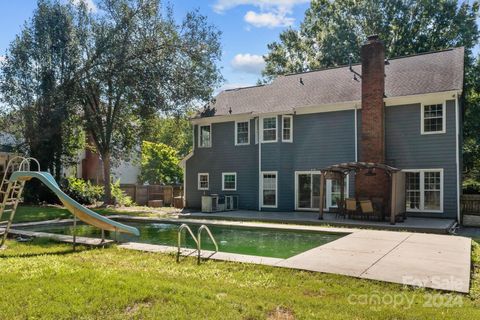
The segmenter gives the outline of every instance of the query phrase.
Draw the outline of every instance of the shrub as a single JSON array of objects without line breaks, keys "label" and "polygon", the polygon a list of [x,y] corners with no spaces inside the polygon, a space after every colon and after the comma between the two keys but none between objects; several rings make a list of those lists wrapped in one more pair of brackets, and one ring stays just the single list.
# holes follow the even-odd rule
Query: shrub
[{"label": "shrub", "polygon": [[480,181],[476,180],[472,178],[468,178],[463,181],[463,193],[468,194],[480,194]]},{"label": "shrub", "polygon": [[112,183],[111,184],[111,191],[112,195],[115,200],[116,203],[121,206],[130,206],[134,205],[134,203],[132,199],[121,190],[120,186],[120,182],[119,178],[116,182]]},{"label": "shrub", "polygon": [[89,205],[94,204],[98,201],[102,200],[104,191],[102,186],[92,184],[90,181],[85,181],[85,180],[73,177],[68,177],[65,182],[65,188],[64,186],[65,193],[71,197],[79,203]]}]

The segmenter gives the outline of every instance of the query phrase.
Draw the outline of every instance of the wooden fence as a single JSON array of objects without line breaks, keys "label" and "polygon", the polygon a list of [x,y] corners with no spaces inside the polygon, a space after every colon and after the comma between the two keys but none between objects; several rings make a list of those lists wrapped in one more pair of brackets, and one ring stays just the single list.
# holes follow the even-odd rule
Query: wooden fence
[{"label": "wooden fence", "polygon": [[480,227],[480,195],[476,194],[468,195],[461,195],[461,206],[462,220],[462,224],[466,226],[471,226]]},{"label": "wooden fence", "polygon": [[174,198],[176,197],[183,196],[183,189],[181,185],[168,186],[158,185],[141,185],[127,184],[123,184],[119,186],[125,193],[133,199],[133,201],[139,205],[147,205],[148,201],[153,200],[163,200],[163,204],[166,206],[170,206],[174,204]]}]

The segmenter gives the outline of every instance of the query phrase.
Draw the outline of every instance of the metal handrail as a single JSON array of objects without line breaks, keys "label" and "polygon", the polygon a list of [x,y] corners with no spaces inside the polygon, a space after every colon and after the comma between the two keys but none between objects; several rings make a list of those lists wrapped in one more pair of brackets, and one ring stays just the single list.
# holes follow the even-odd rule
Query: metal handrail
[{"label": "metal handrail", "polygon": [[191,236],[195,242],[197,246],[197,251],[199,251],[199,243],[197,239],[190,228],[187,224],[182,224],[179,228],[177,233],[177,237],[178,243],[177,241],[178,247],[176,261],[179,262],[179,259],[181,251],[181,234],[184,229],[186,229]]},{"label": "metal handrail", "polygon": [[215,247],[215,251],[213,254],[217,253],[219,251],[218,246],[218,245],[211,232],[207,225],[201,225],[197,232],[198,246],[198,264],[200,264],[201,256],[201,235],[203,230],[205,230],[212,241]]}]

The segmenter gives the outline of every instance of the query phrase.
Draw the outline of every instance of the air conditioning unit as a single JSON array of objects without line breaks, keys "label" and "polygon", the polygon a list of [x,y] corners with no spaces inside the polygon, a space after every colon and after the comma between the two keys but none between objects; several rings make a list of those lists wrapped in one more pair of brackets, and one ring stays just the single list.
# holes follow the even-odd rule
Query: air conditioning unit
[{"label": "air conditioning unit", "polygon": [[218,195],[216,194],[206,196],[202,196],[202,212],[207,213],[222,211],[225,211],[226,205],[226,203],[225,196]]}]

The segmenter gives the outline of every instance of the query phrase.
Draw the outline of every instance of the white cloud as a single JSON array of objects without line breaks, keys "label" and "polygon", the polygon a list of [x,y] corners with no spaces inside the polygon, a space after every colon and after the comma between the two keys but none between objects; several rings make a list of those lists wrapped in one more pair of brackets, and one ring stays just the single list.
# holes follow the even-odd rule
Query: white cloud
[{"label": "white cloud", "polygon": [[213,7],[214,11],[218,13],[222,13],[230,9],[243,5],[251,5],[259,8],[263,10],[276,9],[278,10],[289,11],[296,5],[310,2],[310,0],[217,0]]},{"label": "white cloud", "polygon": [[248,11],[244,17],[244,20],[248,23],[258,28],[263,27],[273,28],[278,27],[290,26],[294,23],[295,19],[291,17],[289,17],[284,13],[266,12],[268,13],[257,13],[253,11]]},{"label": "white cloud", "polygon": [[73,0],[73,2],[76,6],[77,5],[81,2],[84,2],[89,10],[93,12],[96,12],[98,9],[93,0]]},{"label": "white cloud", "polygon": [[307,3],[311,0],[217,0],[213,7],[213,10],[218,13],[223,13],[238,6],[247,5],[255,7],[259,9],[259,13],[252,10],[248,11],[244,17],[244,20],[251,25],[258,27],[267,27],[269,28],[291,26],[295,20],[291,15],[294,6],[300,4]]},{"label": "white cloud", "polygon": [[260,74],[263,69],[265,64],[264,60],[262,56],[246,53],[248,54],[239,54],[235,55],[235,56],[231,62],[231,65],[235,70],[247,73]]},{"label": "white cloud", "polygon": [[6,59],[6,57],[2,55],[0,55],[0,64],[4,62]]}]

